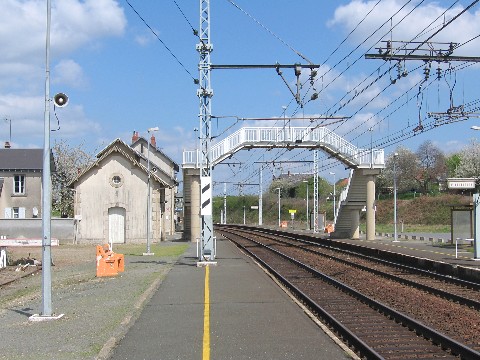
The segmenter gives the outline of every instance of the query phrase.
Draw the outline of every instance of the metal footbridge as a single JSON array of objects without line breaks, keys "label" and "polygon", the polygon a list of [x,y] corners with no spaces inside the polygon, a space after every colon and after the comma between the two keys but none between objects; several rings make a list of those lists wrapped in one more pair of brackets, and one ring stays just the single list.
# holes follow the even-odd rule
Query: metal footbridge
[{"label": "metal footbridge", "polygon": [[[324,151],[340,161],[349,168],[384,168],[384,153],[383,149],[365,149],[359,148],[332,131],[325,127],[290,127],[243,127],[225,138],[211,145],[211,157],[212,165],[214,166],[235,153],[243,149],[264,148],[268,149],[285,148],[290,150],[298,148],[320,149]],[[183,154],[183,168],[198,168],[200,159],[198,150],[185,150]]]},{"label": "metal footbridge", "polygon": [[[384,149],[367,149],[357,147],[326,127],[286,127],[243,127],[221,140],[211,145],[210,151],[212,167],[220,163],[242,149],[253,149],[257,148],[272,149],[285,149],[292,150],[298,148],[318,149],[323,151],[343,163],[346,167],[351,169],[347,187],[342,193],[337,204],[335,231],[331,236],[337,237],[354,238],[359,238],[359,229],[360,211],[366,210],[367,224],[366,240],[373,240],[375,236],[375,178],[385,166]],[[182,167],[185,175],[200,168],[201,152],[197,150],[184,150]],[[193,207],[200,203],[200,195],[192,192],[197,191],[192,184],[184,193],[185,201]],[[198,216],[196,211],[191,210],[193,222]],[[185,185],[192,182],[184,180]]]}]

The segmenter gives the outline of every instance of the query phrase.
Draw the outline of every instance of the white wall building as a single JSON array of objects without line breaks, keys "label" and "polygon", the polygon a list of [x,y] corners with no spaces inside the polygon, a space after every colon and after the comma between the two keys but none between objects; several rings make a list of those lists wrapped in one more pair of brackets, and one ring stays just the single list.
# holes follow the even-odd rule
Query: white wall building
[{"label": "white wall building", "polygon": [[151,200],[150,239],[151,243],[163,240],[175,231],[174,214],[174,195],[177,184],[176,173],[179,169],[178,165],[156,147],[155,139],[152,135],[149,147],[148,141],[135,132],[132,138],[132,146],[128,145],[118,138],[110,144],[97,155],[97,160],[74,179],[70,185],[75,192],[74,201],[74,212],[76,220],[76,241],[82,243],[108,243],[147,242],[147,217],[148,161],[150,164],[150,194]]}]

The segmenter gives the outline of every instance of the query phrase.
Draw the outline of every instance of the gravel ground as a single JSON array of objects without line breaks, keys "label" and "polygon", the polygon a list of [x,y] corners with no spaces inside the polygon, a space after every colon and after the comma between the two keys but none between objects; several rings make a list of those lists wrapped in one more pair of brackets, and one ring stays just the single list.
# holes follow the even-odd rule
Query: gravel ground
[{"label": "gravel ground", "polygon": [[[138,246],[129,245],[114,247],[115,252],[125,254],[125,272],[113,277],[96,278],[95,263],[95,246],[65,245],[52,248],[52,307],[54,314],[65,314],[60,320],[36,322],[28,321],[31,315],[41,313],[42,308],[41,279],[41,271],[30,273],[13,283],[0,287],[0,359],[14,360],[19,359],[54,360],[79,359],[106,359],[114,345],[125,334],[129,327],[140,313],[144,305],[160,284],[181,254],[185,251],[189,243],[167,241],[155,246],[155,256],[133,255],[142,253]],[[41,248],[13,248],[8,252],[11,259],[26,257],[41,259]],[[11,269],[0,271],[0,284],[8,281],[8,277],[19,276]]]}]

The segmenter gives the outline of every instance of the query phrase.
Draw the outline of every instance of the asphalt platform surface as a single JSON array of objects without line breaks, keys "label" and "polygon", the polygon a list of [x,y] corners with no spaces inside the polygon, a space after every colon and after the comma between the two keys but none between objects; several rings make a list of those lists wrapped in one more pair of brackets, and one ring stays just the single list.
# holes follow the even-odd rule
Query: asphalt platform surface
[{"label": "asphalt platform surface", "polygon": [[[230,242],[219,238],[217,242],[217,266],[209,266],[210,288],[210,360],[229,359],[262,359],[266,360],[295,359],[351,359],[347,351],[343,349],[322,330],[321,326],[312,320],[253,260],[246,256]],[[204,290],[205,268],[197,266],[195,247],[191,247],[180,262],[175,265],[145,308],[135,323],[113,351],[110,359],[160,359],[164,360],[185,359],[202,359],[205,349],[203,342],[204,308]]]},{"label": "asphalt platform surface", "polygon": [[471,243],[460,242],[456,245],[450,241],[450,234],[424,233],[399,233],[399,239],[395,242],[392,236],[383,236],[377,235],[374,240],[366,240],[363,234],[359,240],[353,240],[347,239],[342,241],[354,244],[377,248],[383,250],[405,254],[421,258],[425,258],[454,265],[467,267],[480,270],[480,260],[474,259],[473,247]]}]

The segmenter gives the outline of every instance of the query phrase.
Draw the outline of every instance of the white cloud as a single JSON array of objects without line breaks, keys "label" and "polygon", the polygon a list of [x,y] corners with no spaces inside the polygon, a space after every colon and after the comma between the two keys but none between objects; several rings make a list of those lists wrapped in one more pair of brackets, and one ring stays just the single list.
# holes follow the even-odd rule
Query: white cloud
[{"label": "white cloud", "polygon": [[[370,42],[363,45],[366,47],[381,40],[394,39],[392,40],[415,41],[425,40],[447,22],[463,10],[463,6],[457,5],[442,15],[448,9],[439,2],[427,2],[418,6],[412,13],[408,14],[418,3],[409,4],[404,7],[406,1],[394,0],[385,0],[376,6],[372,12],[351,36],[350,41],[354,43],[359,43],[375,32],[377,28],[384,24],[382,29],[375,34]],[[444,42],[464,42],[476,36],[480,31],[480,11],[474,12],[469,11],[461,16],[451,25],[434,37],[431,41]],[[377,1],[354,0],[346,5],[337,8],[332,19],[328,22],[328,26],[333,27],[337,26],[342,27],[349,34],[374,6]],[[458,51],[465,55],[470,53],[471,55],[475,54],[475,47],[471,44]],[[424,28],[433,22],[428,30],[424,32]],[[388,21],[391,17],[393,22]],[[421,32],[421,36],[417,37]]]},{"label": "white cloud", "polygon": [[[5,114],[1,117],[11,120],[12,128],[12,140],[21,147],[25,147],[32,143],[42,144],[44,130],[44,118],[45,112],[44,108],[45,102],[44,97],[40,96],[23,96],[9,94],[11,95],[0,95],[0,114]],[[61,109],[56,109],[56,113],[50,108],[50,121],[53,137],[58,136],[65,138],[80,138],[89,134],[97,136],[101,133],[101,126],[97,123],[87,118],[81,106],[75,106],[70,105]],[[8,129],[8,124],[6,123],[1,125],[1,129]],[[7,136],[3,136],[0,141],[7,140]],[[5,131],[5,135],[9,134]]]},{"label": "white cloud", "polygon": [[94,42],[100,38],[114,36],[119,36],[123,34],[126,24],[126,19],[122,9],[115,0],[88,0],[84,1],[74,0],[63,0],[55,3],[55,7],[52,10],[52,47],[56,48],[58,52],[62,53],[73,50],[88,43]]},{"label": "white cloud", "polygon": [[44,97],[38,96],[32,96],[17,94],[6,94],[4,95],[0,94],[0,113],[1,115],[9,118],[18,119],[22,117],[27,118],[37,118],[42,115],[43,111],[44,101]]},{"label": "white cloud", "polygon": [[152,40],[151,37],[144,35],[139,35],[135,36],[135,42],[141,46],[145,46],[149,44],[151,41]]},{"label": "white cloud", "polygon": [[[47,7],[45,1],[33,0],[2,0],[0,15],[0,49],[0,116],[12,118],[12,132],[15,136],[15,142],[26,146],[35,138],[41,138],[43,131],[45,70],[46,34]],[[96,46],[102,38],[123,35],[127,21],[123,10],[116,0],[53,0],[51,16],[51,63],[54,67],[52,83],[65,85],[75,88],[84,88],[88,84],[80,64],[66,57],[85,45]],[[70,106],[59,115],[61,122],[61,133],[66,137],[80,136],[89,132],[100,133],[100,125],[86,118],[81,106],[76,107]],[[52,128],[56,120],[52,113]]]},{"label": "white cloud", "polygon": [[[62,0],[52,2],[51,29],[51,49],[54,54],[64,54],[76,49],[86,43],[91,43],[102,37],[122,35],[126,25],[126,19],[117,2],[112,0]],[[0,30],[0,48],[9,50],[0,52],[0,64],[18,63],[29,64],[44,61],[46,34],[46,7],[44,1],[32,0],[23,1],[17,0],[3,0],[0,15],[0,22],[2,26]]]},{"label": "white cloud", "polygon": [[[59,119],[61,130],[66,137],[82,136],[86,134],[93,134],[98,135],[101,131],[101,126],[93,121],[87,119],[82,106],[75,105],[77,106],[70,106],[60,109],[55,110]],[[57,118],[52,114],[52,128],[53,126],[53,122]]]},{"label": "white cloud", "polygon": [[54,77],[52,82],[56,84],[65,84],[71,87],[76,88],[82,88],[87,85],[87,81],[80,65],[76,62],[70,59],[66,59],[59,62],[55,67],[53,73]]}]

